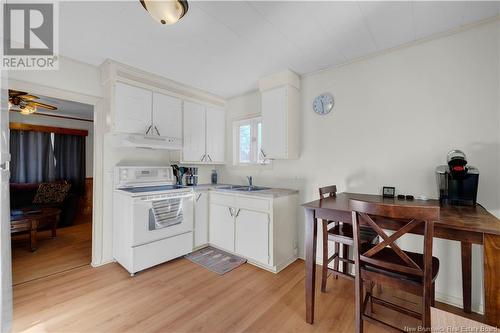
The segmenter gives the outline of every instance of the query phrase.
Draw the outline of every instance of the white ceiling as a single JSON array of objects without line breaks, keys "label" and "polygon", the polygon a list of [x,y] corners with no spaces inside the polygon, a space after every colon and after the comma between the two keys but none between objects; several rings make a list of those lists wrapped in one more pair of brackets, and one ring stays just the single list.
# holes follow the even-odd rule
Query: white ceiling
[{"label": "white ceiling", "polygon": [[35,101],[52,105],[58,108],[57,110],[53,111],[41,108],[37,108],[37,113],[41,113],[55,115],[65,116],[84,119],[91,120],[93,119],[93,106],[91,105],[76,102],[59,99],[38,95],[39,99]]},{"label": "white ceiling", "polygon": [[189,1],[189,11],[183,19],[173,26],[163,26],[155,22],[137,1],[117,2],[62,2],[60,6],[60,54],[99,66],[107,57],[225,97],[237,95],[256,88],[260,77],[288,68],[300,74],[308,73],[339,64],[386,49],[407,43],[491,17],[499,14],[500,2],[469,1],[465,2],[381,2],[375,1],[325,2],[297,1],[293,2],[243,1],[216,2],[212,1]]}]

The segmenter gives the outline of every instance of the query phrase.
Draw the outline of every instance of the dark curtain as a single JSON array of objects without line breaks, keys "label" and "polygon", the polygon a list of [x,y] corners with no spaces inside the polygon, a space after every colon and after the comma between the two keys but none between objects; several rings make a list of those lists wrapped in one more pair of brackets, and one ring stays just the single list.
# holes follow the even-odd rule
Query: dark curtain
[{"label": "dark curtain", "polygon": [[54,152],[56,164],[55,167],[55,173],[56,179],[63,179],[69,181],[72,185],[72,192],[79,194],[84,194],[86,169],[85,168],[85,137],[83,136],[59,134],[55,134],[54,139]]},{"label": "dark curtain", "polygon": [[51,141],[51,133],[28,131],[10,130],[11,176],[10,183],[32,183],[49,182],[55,180],[55,172],[54,153]]}]

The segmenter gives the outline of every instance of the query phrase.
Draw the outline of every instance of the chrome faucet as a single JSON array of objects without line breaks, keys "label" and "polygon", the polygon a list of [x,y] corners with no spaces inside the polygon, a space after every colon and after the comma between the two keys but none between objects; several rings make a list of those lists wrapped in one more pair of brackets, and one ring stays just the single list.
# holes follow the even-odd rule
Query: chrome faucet
[{"label": "chrome faucet", "polygon": [[249,187],[253,187],[253,177],[251,176],[247,176]]}]

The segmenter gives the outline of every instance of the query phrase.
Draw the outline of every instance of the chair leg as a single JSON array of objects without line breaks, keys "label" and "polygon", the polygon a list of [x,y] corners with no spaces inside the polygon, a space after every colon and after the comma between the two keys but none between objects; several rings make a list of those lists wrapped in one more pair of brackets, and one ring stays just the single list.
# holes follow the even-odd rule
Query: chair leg
[{"label": "chair leg", "polygon": [[[372,297],[370,299],[370,312],[372,315],[373,311],[373,297]],[[370,292],[371,296],[374,296],[373,295],[373,289],[375,285],[375,283],[373,282],[371,282],[371,287]]]},{"label": "chair leg", "polygon": [[432,283],[431,292],[431,306],[434,307],[435,307],[435,283]]},{"label": "chair leg", "polygon": [[363,282],[360,276],[356,275],[355,278],[355,332],[358,333],[363,333],[363,320],[362,315],[364,311],[363,306],[364,299],[363,294]]},{"label": "chair leg", "polygon": [[326,292],[326,288],[328,275],[328,261],[329,257],[328,250],[328,223],[326,220],[322,220],[322,232],[323,238],[322,236],[323,248],[322,274],[321,291],[321,292],[325,293]]},{"label": "chair leg", "polygon": [[431,314],[432,292],[432,284],[428,284],[430,285],[424,286],[423,300],[422,303],[422,325],[424,330],[426,331],[430,331],[431,325]]},{"label": "chair leg", "polygon": [[373,281],[370,281],[366,284],[367,288],[367,292],[369,296],[369,302],[368,314],[371,316],[373,312],[373,297],[372,299],[373,293],[373,288],[375,284]]},{"label": "chair leg", "polygon": [[[336,258],[334,260],[334,270],[337,271],[339,270],[339,258],[338,260],[340,253],[340,244],[337,242],[336,241],[334,246]],[[338,274],[335,274],[335,279],[338,279]]]},{"label": "chair leg", "polygon": [[[349,258],[349,245],[343,244],[343,249],[342,258],[347,259]],[[347,262],[343,262],[342,265],[342,272],[345,274],[349,274],[348,269],[348,264]]]}]

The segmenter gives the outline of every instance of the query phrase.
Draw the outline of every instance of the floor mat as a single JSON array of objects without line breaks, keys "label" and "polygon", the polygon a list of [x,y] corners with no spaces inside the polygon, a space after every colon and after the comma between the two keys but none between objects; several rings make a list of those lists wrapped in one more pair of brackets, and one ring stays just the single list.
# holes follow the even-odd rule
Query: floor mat
[{"label": "floor mat", "polygon": [[230,254],[226,252],[209,246],[202,249],[196,251],[185,256],[185,258],[196,264],[201,266],[220,275],[222,275],[234,269],[247,262],[247,260],[238,256]]}]

